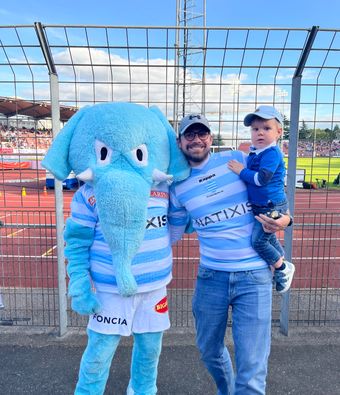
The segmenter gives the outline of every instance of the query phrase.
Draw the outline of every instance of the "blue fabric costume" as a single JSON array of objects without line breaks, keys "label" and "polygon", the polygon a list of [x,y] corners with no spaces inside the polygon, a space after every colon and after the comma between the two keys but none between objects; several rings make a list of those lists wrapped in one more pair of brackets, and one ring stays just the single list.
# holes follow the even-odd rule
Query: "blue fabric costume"
[{"label": "blue fabric costume", "polygon": [[[155,212],[150,202],[155,185],[163,185],[167,182],[185,179],[189,174],[189,166],[177,147],[175,133],[161,112],[156,108],[149,108],[129,103],[106,103],[82,108],[74,115],[57,136],[41,164],[60,180],[65,179],[71,170],[86,184],[75,194],[72,205],[72,217],[68,219],[65,230],[67,271],[70,278],[69,295],[72,299],[72,309],[81,314],[89,315],[100,313],[102,306],[94,290],[116,293],[129,297],[166,285],[171,280],[171,248],[165,246],[161,253],[157,244],[146,254],[138,252],[151,234],[146,230]],[[82,358],[76,394],[103,394],[109,373],[111,362],[121,337],[114,334],[108,335],[88,329],[88,344]],[[134,333],[134,343],[131,367],[131,377],[127,391],[129,395],[155,394],[157,390],[156,384],[158,360],[161,350],[162,332]],[[162,228],[164,238],[169,240],[166,216],[167,205],[162,204],[158,213],[166,224]],[[158,189],[159,197],[165,199],[167,191]],[[160,267],[153,266],[156,260]]]}]

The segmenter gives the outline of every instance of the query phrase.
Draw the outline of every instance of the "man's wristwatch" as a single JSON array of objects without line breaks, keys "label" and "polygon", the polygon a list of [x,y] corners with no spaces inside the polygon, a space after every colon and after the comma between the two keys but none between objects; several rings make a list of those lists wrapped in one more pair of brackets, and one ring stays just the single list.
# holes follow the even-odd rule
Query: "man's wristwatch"
[{"label": "man's wristwatch", "polygon": [[288,214],[286,214],[290,216],[290,221],[287,226],[288,227],[292,225],[293,223],[293,217]]},{"label": "man's wristwatch", "polygon": [[292,225],[293,223],[293,217],[288,214],[283,214],[276,210],[274,210],[272,211],[267,213],[267,216],[275,220],[280,218],[284,215],[289,215],[290,217],[290,221],[287,226],[287,227]]},{"label": "man's wristwatch", "polygon": [[267,215],[269,218],[275,219],[274,220],[278,219],[282,217],[282,215],[279,211],[275,210],[268,212]]}]

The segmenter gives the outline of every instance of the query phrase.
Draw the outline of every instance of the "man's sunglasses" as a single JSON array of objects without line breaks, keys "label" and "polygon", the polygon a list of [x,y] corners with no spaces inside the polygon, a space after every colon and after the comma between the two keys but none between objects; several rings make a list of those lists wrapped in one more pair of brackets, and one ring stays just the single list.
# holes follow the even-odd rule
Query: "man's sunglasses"
[{"label": "man's sunglasses", "polygon": [[210,134],[211,133],[207,130],[201,130],[199,131],[190,131],[183,133],[183,137],[188,141],[192,141],[194,140],[196,135],[198,136],[201,141],[203,141],[207,140]]}]

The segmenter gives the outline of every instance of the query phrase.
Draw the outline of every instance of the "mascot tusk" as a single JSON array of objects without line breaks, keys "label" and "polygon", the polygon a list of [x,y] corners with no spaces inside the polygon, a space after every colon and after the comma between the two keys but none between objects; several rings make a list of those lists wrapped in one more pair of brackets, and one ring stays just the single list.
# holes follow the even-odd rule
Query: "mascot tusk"
[{"label": "mascot tusk", "polygon": [[158,184],[162,182],[167,182],[167,184],[171,184],[173,180],[173,176],[172,175],[168,175],[165,173],[157,169],[154,169],[152,175],[153,182],[156,184]]},{"label": "mascot tusk", "polygon": [[80,180],[85,182],[92,181],[93,179],[93,171],[89,168],[86,169],[86,170],[78,174],[77,177]]}]

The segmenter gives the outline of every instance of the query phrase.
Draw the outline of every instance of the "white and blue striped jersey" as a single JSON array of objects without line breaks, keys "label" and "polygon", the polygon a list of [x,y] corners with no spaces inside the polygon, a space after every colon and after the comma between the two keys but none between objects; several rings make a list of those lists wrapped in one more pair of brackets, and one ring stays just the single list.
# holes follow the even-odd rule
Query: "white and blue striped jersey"
[{"label": "white and blue striped jersey", "polygon": [[266,262],[260,258],[251,245],[251,236],[254,223],[254,218],[248,198],[247,189],[245,184],[238,175],[229,170],[226,164],[230,159],[235,159],[246,165],[246,155],[239,151],[227,151],[213,154],[201,165],[192,168],[190,177],[183,181],[171,186],[169,220],[172,240],[179,240],[190,217],[192,221],[192,226],[197,233],[200,247],[200,265],[212,269],[232,272],[237,271],[253,270],[267,267]]},{"label": "white and blue striped jersey", "polygon": [[[168,284],[172,278],[172,252],[170,240],[168,220],[169,192],[167,183],[160,183],[157,187],[153,186],[151,192],[148,204],[147,218],[145,234],[142,244],[132,261],[132,272],[137,283],[139,293],[158,289]],[[104,238],[98,218],[95,195],[92,187],[85,183],[74,195],[71,205],[71,219],[78,224],[95,229],[94,240],[90,250],[90,274],[95,287],[98,291],[107,292],[118,293],[114,266],[112,262],[112,256],[108,245]]]}]

